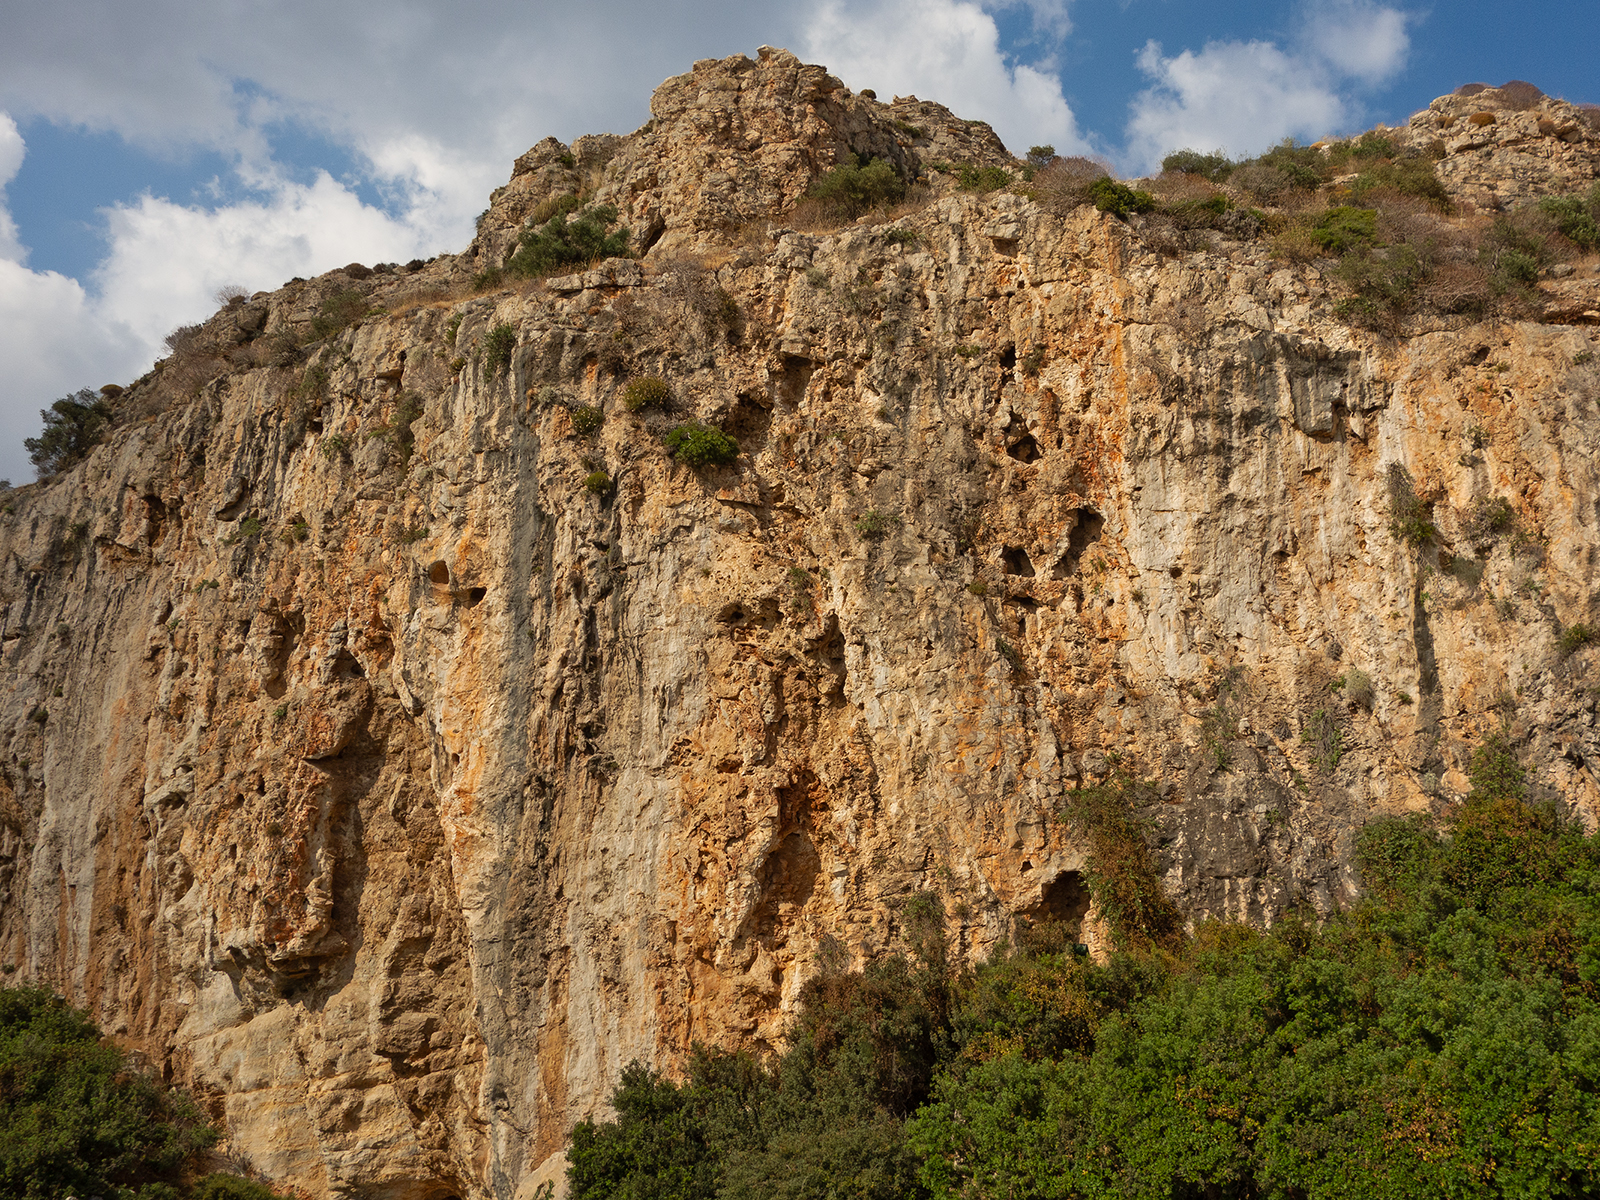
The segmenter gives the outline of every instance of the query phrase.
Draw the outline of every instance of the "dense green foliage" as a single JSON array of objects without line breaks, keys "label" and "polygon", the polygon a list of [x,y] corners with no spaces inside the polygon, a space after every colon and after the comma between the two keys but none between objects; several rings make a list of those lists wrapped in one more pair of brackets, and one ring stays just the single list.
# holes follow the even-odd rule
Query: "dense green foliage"
[{"label": "dense green foliage", "polygon": [[54,401],[49,409],[41,410],[43,430],[40,436],[24,440],[31,462],[42,476],[54,474],[80,461],[99,440],[112,415],[110,407],[91,389],[80,389],[76,394]]},{"label": "dense green foliage", "polygon": [[1600,183],[1596,183],[1587,194],[1545,198],[1539,202],[1539,209],[1552,219],[1559,233],[1587,252],[1600,249]]},{"label": "dense green foliage", "polygon": [[690,422],[675,427],[665,435],[665,446],[674,457],[692,467],[731,464],[738,456],[739,448],[736,440],[714,427],[695,422]]},{"label": "dense green foliage", "polygon": [[493,327],[486,336],[484,344],[485,356],[485,368],[488,375],[493,376],[509,368],[517,343],[517,335],[513,326],[503,323]]},{"label": "dense green foliage", "polygon": [[861,163],[847,163],[828,171],[815,182],[807,196],[840,217],[853,218],[872,210],[898,203],[905,195],[905,182],[892,164],[884,160],[873,158]]},{"label": "dense green foliage", "polygon": [[[1369,898],[1320,926],[1293,915],[1267,932],[1220,923],[1091,965],[1045,927],[1023,949],[1003,949],[977,970],[953,974],[944,963],[941,910],[932,896],[914,896],[901,913],[914,962],[893,955],[850,973],[836,961],[805,989],[788,1051],[766,1067],[745,1056],[697,1050],[681,1086],[634,1066],[616,1095],[617,1121],[580,1126],[570,1161],[575,1197],[799,1197],[1069,1198],[1587,1197],[1600,1188],[1600,839],[1526,798],[1526,778],[1509,743],[1494,736],[1472,756],[1473,795],[1443,828],[1416,817],[1381,820],[1366,829],[1357,852]],[[1138,785],[1123,778],[1095,797],[1076,799],[1070,820],[1124,837]]]},{"label": "dense green foliage", "polygon": [[1110,213],[1124,220],[1133,214],[1151,211],[1155,206],[1155,199],[1150,193],[1130,188],[1108,176],[1101,176],[1090,183],[1086,190],[1086,197],[1098,210]]},{"label": "dense green foliage", "polygon": [[629,254],[629,230],[625,228],[610,233],[606,232],[619,214],[612,205],[591,205],[569,220],[568,215],[578,206],[577,198],[568,196],[559,201],[554,215],[539,228],[526,230],[521,236],[519,247],[505,265],[505,271],[514,276],[525,278],[549,274],[562,268],[609,257],[623,257]]},{"label": "dense green foliage", "polygon": [[213,1144],[217,1136],[184,1093],[164,1088],[132,1066],[124,1052],[101,1039],[98,1029],[82,1014],[42,989],[0,989],[0,1194],[14,1200],[52,1200],[65,1196],[103,1196],[110,1200],[272,1200],[272,1191],[230,1175],[214,1173],[190,1189],[182,1186],[183,1167],[198,1152]]}]

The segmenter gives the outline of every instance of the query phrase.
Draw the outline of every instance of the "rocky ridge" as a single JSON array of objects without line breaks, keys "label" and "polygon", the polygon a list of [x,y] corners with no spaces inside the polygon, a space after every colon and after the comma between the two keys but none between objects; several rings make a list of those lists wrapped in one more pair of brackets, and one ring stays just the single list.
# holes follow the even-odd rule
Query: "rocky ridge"
[{"label": "rocky ridge", "polygon": [[[1465,791],[1469,749],[1493,729],[1513,737],[1542,797],[1593,823],[1596,810],[1595,610],[1600,278],[1592,255],[1542,285],[1545,320],[1443,319],[1395,339],[1340,321],[1328,264],[1276,261],[1262,242],[1212,229],[1173,253],[1109,214],[1009,191],[965,192],[939,162],[1018,167],[987,128],[912,97],[883,104],[776,50],[669,79],[636,134],[542,142],[519,159],[465,253],[403,268],[353,267],[229,305],[118,401],[124,419],[81,464],[7,498],[0,534],[5,765],[0,785],[0,958],[11,975],[54,985],[218,1107],[237,1157],[315,1196],[522,1199],[555,1176],[572,1122],[597,1108],[630,1058],[669,1064],[694,1041],[771,1047],[824,948],[857,961],[899,946],[907,900],[937,894],[957,958],[975,959],[1030,918],[1065,918],[1102,949],[1081,834],[1058,818],[1061,794],[1123,762],[1137,772],[1168,888],[1187,915],[1269,922],[1291,904],[1323,913],[1357,896],[1352,838],[1375,814],[1446,807]],[[1496,96],[1436,101],[1403,135],[1444,142],[1437,174],[1460,203],[1500,206],[1596,178],[1600,139],[1558,100],[1440,137]],[[616,206],[640,256],[517,286],[473,291],[550,200],[574,192]],[[851,155],[884,158],[916,186],[901,208],[832,227],[796,228],[789,214],[817,177]],[[692,470],[664,452],[662,434],[692,418],[739,440],[733,465]],[[628,411],[627,383],[666,380],[670,405]],[[1425,514],[1435,534],[1409,541],[1396,513]]]}]

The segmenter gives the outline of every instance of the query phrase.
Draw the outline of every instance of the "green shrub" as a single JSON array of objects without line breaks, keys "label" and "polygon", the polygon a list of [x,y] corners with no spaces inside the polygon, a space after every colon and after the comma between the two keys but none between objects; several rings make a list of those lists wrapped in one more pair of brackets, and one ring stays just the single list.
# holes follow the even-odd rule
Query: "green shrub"
[{"label": "green shrub", "polygon": [[671,406],[674,398],[670,386],[660,377],[642,377],[633,380],[627,385],[622,394],[623,405],[630,412],[637,412],[646,408],[667,408]]},{"label": "green shrub", "polygon": [[1110,213],[1125,221],[1133,214],[1151,211],[1155,206],[1155,199],[1150,193],[1130,188],[1108,176],[1101,176],[1087,186],[1086,195],[1099,211]]},{"label": "green shrub", "polygon": [[43,430],[40,436],[23,440],[31,460],[41,478],[57,473],[82,460],[101,439],[112,418],[111,408],[90,389],[85,388],[72,395],[55,401],[49,409],[41,410]]},{"label": "green shrub", "polygon": [[988,166],[980,167],[971,163],[959,163],[954,167],[960,189],[986,194],[1002,188],[1011,182],[1011,174],[999,166]]},{"label": "green shrub", "polygon": [[607,494],[612,490],[613,482],[608,473],[603,470],[595,470],[586,476],[584,483],[585,488],[592,494],[599,495]]},{"label": "green shrub", "polygon": [[1161,160],[1162,172],[1198,175],[1212,182],[1220,183],[1227,179],[1238,166],[1220,150],[1205,154],[1193,149],[1183,149],[1170,153]]},{"label": "green shrub", "polygon": [[1516,512],[1508,498],[1501,496],[1481,498],[1475,502],[1462,523],[1464,537],[1474,546],[1486,546],[1500,535],[1513,532],[1517,526]]},{"label": "green shrub", "polygon": [[1525,210],[1511,215],[1502,214],[1495,217],[1479,251],[1479,263],[1488,272],[1491,292],[1497,296],[1520,293],[1530,293],[1537,280],[1540,267],[1547,261],[1549,253],[1545,238],[1532,227]]},{"label": "green shrub", "polygon": [[1416,494],[1411,476],[1401,463],[1391,463],[1387,470],[1386,481],[1391,521],[1390,531],[1395,540],[1420,545],[1437,536],[1437,530],[1431,519],[1431,510]]},{"label": "green shrub", "polygon": [[1329,162],[1320,149],[1312,146],[1301,146],[1292,139],[1285,139],[1279,145],[1250,161],[1247,165],[1270,168],[1281,173],[1291,187],[1302,189],[1316,189],[1327,178]]},{"label": "green shrub", "polygon": [[1031,146],[1027,151],[1026,160],[1031,167],[1039,168],[1047,165],[1056,157],[1055,146],[1048,144]]},{"label": "green shrub", "polygon": [[517,343],[517,336],[514,327],[508,324],[500,324],[493,327],[487,335],[484,342],[486,371],[492,377],[509,368]]},{"label": "green shrub", "polygon": [[880,513],[876,510],[867,510],[854,523],[855,530],[860,536],[868,538],[878,538],[883,536],[892,528],[900,524],[900,520],[896,515]]},{"label": "green shrub", "polygon": [[734,462],[740,452],[737,442],[717,428],[694,422],[678,425],[666,434],[665,443],[669,452],[680,461],[692,467],[728,464]]},{"label": "green shrub", "polygon": [[603,410],[597,406],[580,405],[571,409],[570,418],[573,431],[580,436],[589,436],[603,428],[605,418]]},{"label": "green shrub", "polygon": [[459,312],[452,315],[446,323],[444,330],[444,337],[447,345],[454,347],[459,329],[464,319],[464,314]]},{"label": "green shrub", "polygon": [[1114,942],[1120,947],[1175,946],[1181,934],[1181,917],[1161,883],[1150,850],[1148,825],[1133,815],[1139,784],[1118,759],[1113,761],[1111,774],[1104,783],[1069,790],[1065,795],[1060,815],[1088,842],[1087,881],[1102,918],[1110,925]]},{"label": "green shrub", "polygon": [[123,1051],[103,1040],[89,1019],[42,989],[0,989],[0,1194],[20,1200],[52,1200],[61,1196],[176,1197],[181,1168],[190,1157],[214,1143],[216,1136],[186,1094],[165,1088],[132,1065]]},{"label": "green shrub", "polygon": [[1587,194],[1545,198],[1539,201],[1538,208],[1553,221],[1559,232],[1582,249],[1590,252],[1600,248],[1600,184],[1595,184]]},{"label": "green shrub", "polygon": [[1561,658],[1566,658],[1579,649],[1591,643],[1594,639],[1592,631],[1586,624],[1578,623],[1567,627],[1562,633],[1558,641],[1558,647]]},{"label": "green shrub", "polygon": [[1359,247],[1371,246],[1377,242],[1377,210],[1346,205],[1328,208],[1312,222],[1312,236],[1317,245],[1330,254],[1341,256]]},{"label": "green shrub", "polygon": [[1370,710],[1373,706],[1375,695],[1371,678],[1366,672],[1353,668],[1342,677],[1342,689],[1349,703],[1354,707]]},{"label": "green shrub", "polygon": [[1374,165],[1363,171],[1351,184],[1351,193],[1358,199],[1375,190],[1386,189],[1425,200],[1440,212],[1449,212],[1453,206],[1450,197],[1443,183],[1437,176],[1432,160],[1416,157]]},{"label": "green shrub", "polygon": [[861,164],[845,164],[832,169],[816,180],[806,196],[840,217],[854,218],[874,209],[898,203],[905,195],[905,183],[892,164],[882,159],[873,158]]},{"label": "green shrub", "polygon": [[1363,248],[1344,254],[1333,275],[1349,292],[1335,304],[1335,313],[1361,326],[1381,330],[1392,330],[1399,318],[1417,305],[1423,286],[1431,275],[1431,264],[1410,244],[1403,243],[1377,249]]},{"label": "green shrub", "polygon": [[211,1173],[195,1183],[190,1193],[190,1200],[280,1200],[279,1194],[264,1185],[226,1173]]},{"label": "green shrub", "polygon": [[568,219],[565,211],[560,212],[538,229],[525,231],[519,239],[519,247],[505,265],[506,272],[514,276],[525,278],[549,274],[564,267],[609,257],[623,257],[629,254],[629,231],[625,227],[609,234],[606,230],[617,220],[618,210],[612,205],[589,206],[575,217]]}]

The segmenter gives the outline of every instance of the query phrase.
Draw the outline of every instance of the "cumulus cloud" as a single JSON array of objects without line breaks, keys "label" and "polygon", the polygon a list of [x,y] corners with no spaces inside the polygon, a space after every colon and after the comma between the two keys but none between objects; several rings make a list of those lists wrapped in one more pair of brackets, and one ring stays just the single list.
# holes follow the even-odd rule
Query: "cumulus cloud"
[{"label": "cumulus cloud", "polygon": [[1063,154],[1088,153],[1091,149],[1079,129],[1056,77],[1030,65],[1008,63],[999,46],[999,34],[992,17],[980,5],[954,0],[885,0],[873,5],[827,0],[816,9],[804,36],[802,57],[827,64],[832,72],[854,88],[870,87],[882,94],[915,94],[940,101],[965,118],[988,120],[1013,152],[1033,144],[1051,143]]},{"label": "cumulus cloud", "polygon": [[[9,212],[0,204],[0,363],[0,475],[18,481],[32,474],[21,443],[39,429],[38,409],[80,387],[130,381],[161,355],[164,336],[176,326],[201,319],[215,309],[215,292],[226,283],[268,289],[295,275],[310,275],[349,261],[400,261],[470,239],[471,222],[450,190],[448,157],[430,159],[427,150],[402,146],[395,149],[396,161],[411,161],[415,178],[440,180],[438,192],[414,183],[409,206],[399,217],[363,203],[355,193],[323,172],[307,185],[272,177],[257,177],[255,199],[209,209],[146,195],[103,212],[110,250],[89,281],[93,288],[55,272],[29,270]],[[0,189],[17,174],[26,148],[12,118],[0,113]]]},{"label": "cumulus cloud", "polygon": [[1340,131],[1361,116],[1357,88],[1374,86],[1392,77],[1403,66],[1409,49],[1406,13],[1362,0],[1338,0],[1308,10],[1300,33],[1289,50],[1267,41],[1216,41],[1169,56],[1152,40],[1138,54],[1138,65],[1153,85],[1136,96],[1127,128],[1127,158],[1136,170],[1156,170],[1163,155],[1177,148],[1224,149],[1235,155],[1259,151],[1286,137],[1313,137]]},{"label": "cumulus cloud", "polygon": [[[101,310],[118,316],[153,351],[174,325],[199,318],[215,309],[214,293],[226,283],[269,289],[296,275],[309,275],[349,261],[403,261],[428,251],[443,235],[426,210],[399,219],[364,203],[348,189],[323,172],[310,186],[281,181],[263,198],[210,210],[149,196],[107,212],[111,250],[94,275]],[[470,237],[470,221],[459,221],[454,240],[464,242]]]},{"label": "cumulus cloud", "polygon": [[1309,14],[1302,40],[1309,53],[1318,55],[1336,70],[1367,84],[1377,84],[1392,77],[1404,64],[1410,45],[1407,26],[1411,19],[1408,14],[1362,0],[1324,1]]}]

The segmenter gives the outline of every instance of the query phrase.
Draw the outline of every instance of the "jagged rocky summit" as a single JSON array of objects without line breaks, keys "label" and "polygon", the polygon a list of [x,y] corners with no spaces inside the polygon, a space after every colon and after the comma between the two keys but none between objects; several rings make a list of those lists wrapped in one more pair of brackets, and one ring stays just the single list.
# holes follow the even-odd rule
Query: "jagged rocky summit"
[{"label": "jagged rocky summit", "polygon": [[[1352,839],[1377,814],[1445,809],[1463,794],[1470,747],[1504,728],[1546,799],[1594,822],[1600,739],[1594,731],[1600,286],[1593,253],[1543,271],[1514,310],[1418,310],[1387,329],[1352,324],[1330,259],[1276,254],[1270,231],[1294,216],[1246,201],[1204,228],[1158,212],[1124,218],[1027,180],[990,128],[913,97],[883,103],[776,49],[668,79],[638,132],[540,143],[519,159],[465,253],[403,267],[351,268],[237,301],[175,341],[175,354],[117,398],[114,427],[82,461],[6,497],[1,523],[5,757],[0,792],[0,958],[10,977],[56,987],[216,1108],[236,1157],[313,1196],[525,1200],[559,1169],[572,1123],[598,1110],[629,1059],[670,1065],[693,1043],[773,1047],[824,943],[860,962],[900,946],[907,898],[933,892],[955,956],[970,962],[1032,918],[1069,920],[1098,954],[1108,936],[1086,879],[1086,840],[1060,813],[1063,793],[1121,766],[1136,775],[1166,887],[1188,917],[1270,922],[1291,905],[1326,913],[1359,895]],[[1442,98],[1386,139],[1429,154],[1464,231],[1487,212],[1593,184],[1600,139],[1571,105],[1489,92]],[[612,206],[631,253],[544,278],[504,273],[527,234],[575,206]],[[805,197],[835,166],[878,159],[909,189],[897,206],[854,219],[807,216]],[[663,439],[685,424],[735,439],[737,457],[695,465]]]}]

